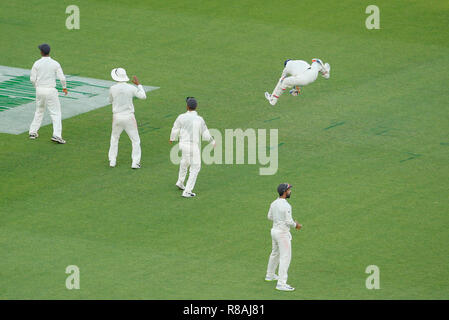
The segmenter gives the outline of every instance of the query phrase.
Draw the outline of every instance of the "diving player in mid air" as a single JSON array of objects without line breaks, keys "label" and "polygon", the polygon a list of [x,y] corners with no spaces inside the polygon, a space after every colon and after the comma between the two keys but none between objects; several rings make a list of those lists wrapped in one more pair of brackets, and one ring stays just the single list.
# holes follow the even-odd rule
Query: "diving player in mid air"
[{"label": "diving player in mid air", "polygon": [[330,75],[330,65],[327,63],[324,64],[320,59],[313,59],[310,66],[306,61],[300,60],[291,60],[289,59],[284,62],[284,69],[280,78],[272,94],[265,92],[265,98],[274,106],[282,93],[288,88],[295,87],[289,93],[295,96],[300,94],[300,86],[308,85],[316,80],[319,72],[321,73],[324,78],[329,79]]}]

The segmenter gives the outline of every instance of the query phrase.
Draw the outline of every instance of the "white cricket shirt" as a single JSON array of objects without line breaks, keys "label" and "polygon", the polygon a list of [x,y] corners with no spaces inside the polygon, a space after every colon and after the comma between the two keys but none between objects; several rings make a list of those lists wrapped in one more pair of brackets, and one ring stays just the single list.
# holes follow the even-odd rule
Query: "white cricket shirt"
[{"label": "white cricket shirt", "polygon": [[179,139],[180,143],[199,143],[201,137],[209,141],[213,141],[212,135],[211,136],[203,118],[198,115],[196,111],[188,111],[178,116],[174,123],[173,127],[171,131],[170,140],[175,141],[179,134]]},{"label": "white cricket shirt", "polygon": [[268,214],[268,219],[273,221],[273,228],[280,231],[289,232],[291,227],[296,227],[296,223],[292,217],[292,209],[291,205],[287,201],[287,199],[279,198],[271,203],[270,208]]},{"label": "white cricket shirt", "polygon": [[32,67],[30,76],[30,80],[36,88],[56,88],[56,77],[60,80],[63,88],[66,88],[66,79],[64,75],[61,67],[59,63],[50,57],[43,57],[34,63]]},{"label": "white cricket shirt", "polygon": [[125,82],[119,82],[109,88],[109,102],[112,103],[112,112],[115,114],[129,114],[134,113],[133,97],[136,97],[140,99],[146,99],[146,94],[144,89],[142,85],[135,86]]},{"label": "white cricket shirt", "polygon": [[282,76],[284,77],[288,75],[295,76],[297,76],[305,72],[305,71],[311,67],[306,61],[300,60],[290,60],[292,61],[288,61],[286,67],[284,68]]}]

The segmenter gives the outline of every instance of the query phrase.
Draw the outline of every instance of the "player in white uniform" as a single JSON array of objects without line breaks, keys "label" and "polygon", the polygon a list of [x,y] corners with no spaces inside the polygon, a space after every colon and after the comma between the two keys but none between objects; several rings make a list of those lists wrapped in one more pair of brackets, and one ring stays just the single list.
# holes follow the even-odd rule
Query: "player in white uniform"
[{"label": "player in white uniform", "polygon": [[[279,198],[272,202],[268,214],[268,219],[273,221],[273,226],[271,230],[272,242],[272,251],[269,259],[265,281],[273,281],[277,280],[277,284],[276,289],[282,291],[292,291],[296,289],[287,284],[288,270],[291,259],[291,238],[290,228],[294,226],[297,230],[301,229],[302,225],[292,219],[291,211],[292,211],[291,205],[287,202],[286,198],[290,198],[291,190],[291,184],[283,183],[278,186],[277,190],[279,194]],[[275,273],[276,269],[279,265],[279,277]]]},{"label": "player in white uniform", "polygon": [[50,50],[50,46],[47,44],[43,44],[38,46],[40,50],[42,57],[34,63],[32,69],[31,68],[30,80],[36,89],[36,111],[29,130],[29,139],[36,139],[38,136],[38,131],[41,125],[46,108],[48,108],[53,125],[53,134],[51,140],[61,144],[67,143],[62,138],[62,129],[61,108],[56,87],[56,77],[59,79],[62,85],[64,94],[67,95],[66,80],[61,67],[60,64],[49,56]]},{"label": "player in white uniform", "polygon": [[146,94],[144,88],[139,82],[136,76],[133,76],[133,83],[137,85],[137,87],[127,83],[129,79],[124,68],[116,68],[111,71],[111,76],[117,83],[112,86],[109,91],[109,100],[112,105],[113,118],[109,154],[110,167],[115,167],[118,150],[119,137],[124,129],[132,142],[132,168],[137,169],[141,167],[140,163],[141,157],[140,136],[139,138],[138,128],[134,112],[133,98],[146,99]]},{"label": "player in white uniform", "polygon": [[[215,142],[209,131],[203,118],[197,114],[196,110],[197,106],[197,100],[193,97],[187,97],[186,101],[187,105],[187,111],[177,117],[172,128],[169,142],[172,143],[179,137],[179,146],[182,152],[182,156],[179,170],[178,179],[176,186],[183,191],[182,196],[188,198],[196,196],[192,191],[195,185],[197,177],[201,167],[200,143],[202,138],[211,142],[215,146]],[[187,171],[190,167],[189,177],[186,186],[183,185],[186,177]]]},{"label": "player in white uniform", "polygon": [[330,65],[327,63],[324,64],[320,59],[313,59],[310,66],[306,61],[300,60],[286,60],[284,63],[284,69],[278,83],[272,93],[265,92],[265,96],[271,105],[275,105],[281,94],[288,88],[295,87],[294,89],[290,90],[290,93],[295,96],[299,95],[301,90],[299,86],[304,86],[313,82],[317,79],[319,71],[325,79],[329,79],[330,75]]}]

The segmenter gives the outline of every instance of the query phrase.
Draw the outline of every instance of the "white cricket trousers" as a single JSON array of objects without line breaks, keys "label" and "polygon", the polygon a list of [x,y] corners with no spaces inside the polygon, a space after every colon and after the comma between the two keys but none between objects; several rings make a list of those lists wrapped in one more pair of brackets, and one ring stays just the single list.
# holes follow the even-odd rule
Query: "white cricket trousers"
[{"label": "white cricket trousers", "polygon": [[30,126],[29,132],[30,134],[37,133],[41,125],[46,108],[48,108],[53,125],[53,136],[62,138],[62,128],[61,109],[57,88],[47,88],[37,87],[36,90],[36,109],[35,113],[34,118]]},{"label": "white cricket trousers", "polygon": [[290,76],[280,80],[273,91],[273,98],[277,100],[280,96],[285,90],[294,86],[304,86],[309,84],[313,82],[317,79],[319,71],[321,70],[320,64],[316,62],[313,62],[309,69],[306,70],[302,73],[294,76]]},{"label": "white cricket trousers", "polygon": [[270,255],[267,270],[267,276],[273,276],[275,273],[277,267],[279,266],[279,271],[278,275],[279,277],[278,284],[281,285],[286,284],[288,276],[288,269],[290,264],[291,258],[291,233],[275,229],[271,229],[272,243],[272,251]]},{"label": "white cricket trousers", "polygon": [[180,142],[179,146],[182,153],[182,157],[180,163],[179,173],[178,177],[178,181],[184,183],[186,177],[187,171],[190,167],[189,173],[189,177],[187,183],[185,187],[185,192],[192,192],[195,185],[198,174],[201,168],[201,160],[200,149],[197,143],[189,142]]},{"label": "white cricket trousers", "polygon": [[129,113],[127,114],[113,114],[112,129],[110,144],[109,155],[109,161],[116,161],[117,156],[118,152],[118,145],[121,133],[124,129],[132,142],[132,165],[140,164],[141,156],[140,138],[139,136],[137,124],[134,113]]}]

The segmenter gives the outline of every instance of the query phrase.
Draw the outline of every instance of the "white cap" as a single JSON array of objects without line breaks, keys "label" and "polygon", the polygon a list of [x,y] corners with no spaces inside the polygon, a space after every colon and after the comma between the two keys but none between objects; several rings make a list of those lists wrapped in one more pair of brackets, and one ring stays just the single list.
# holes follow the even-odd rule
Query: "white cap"
[{"label": "white cap", "polygon": [[129,81],[129,79],[126,73],[126,70],[122,68],[116,68],[111,71],[111,76],[113,79],[114,80],[120,82],[124,82]]}]

